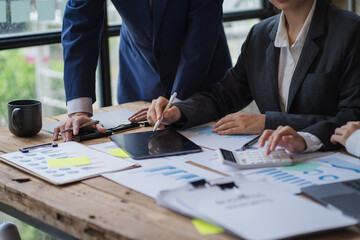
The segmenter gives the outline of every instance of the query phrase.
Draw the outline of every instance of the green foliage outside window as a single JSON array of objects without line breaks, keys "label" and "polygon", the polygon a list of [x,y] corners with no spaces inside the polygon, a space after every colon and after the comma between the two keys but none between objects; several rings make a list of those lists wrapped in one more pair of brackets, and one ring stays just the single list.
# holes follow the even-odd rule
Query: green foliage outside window
[{"label": "green foliage outside window", "polygon": [[15,49],[17,50],[0,51],[0,125],[2,126],[6,125],[7,121],[7,102],[17,99],[36,99],[35,74],[35,68],[34,63],[27,63],[21,50]]}]

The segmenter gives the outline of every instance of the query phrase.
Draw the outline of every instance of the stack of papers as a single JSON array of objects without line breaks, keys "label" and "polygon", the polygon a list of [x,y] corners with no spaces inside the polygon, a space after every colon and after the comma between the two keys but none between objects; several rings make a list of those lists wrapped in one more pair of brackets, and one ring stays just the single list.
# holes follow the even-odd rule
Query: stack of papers
[{"label": "stack of papers", "polygon": [[346,227],[358,223],[355,219],[343,215],[337,211],[332,211],[314,202],[298,196],[292,195],[277,189],[265,182],[252,182],[240,177],[229,178],[221,179],[220,182],[223,183],[228,181],[235,182],[238,188],[222,189],[213,183],[217,181],[210,182],[211,186],[205,186],[196,188],[190,185],[173,190],[162,191],[155,200],[161,205],[193,218],[200,218],[223,228],[234,235],[247,239],[276,239],[287,238],[321,231]]},{"label": "stack of papers", "polygon": [[16,152],[0,155],[0,159],[9,164],[54,184],[59,185],[77,181],[102,174],[103,173],[122,170],[132,168],[137,165],[130,161],[112,156],[109,154],[103,153],[76,142],[68,142],[66,143],[62,143],[57,147],[43,147],[32,150],[28,153]]}]

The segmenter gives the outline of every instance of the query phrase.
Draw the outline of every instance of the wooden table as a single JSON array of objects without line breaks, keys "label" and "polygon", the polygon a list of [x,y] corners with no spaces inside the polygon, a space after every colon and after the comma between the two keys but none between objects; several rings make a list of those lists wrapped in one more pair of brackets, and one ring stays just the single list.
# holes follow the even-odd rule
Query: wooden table
[{"label": "wooden table", "polygon": [[[63,239],[129,239],[178,240],[194,239],[223,240],[238,239],[225,233],[201,236],[192,224],[190,219],[157,205],[153,199],[101,177],[96,177],[76,183],[63,186],[55,186],[4,163],[0,162],[0,210]],[[0,153],[16,152],[21,147],[52,141],[52,135],[43,131],[31,138],[20,138],[11,134],[5,126],[0,131]],[[357,226],[345,229],[314,235],[308,238],[315,239],[360,239],[360,231]],[[139,110],[149,104],[144,102],[137,102],[104,108],[95,111],[100,112],[124,108]],[[44,119],[44,124],[67,119],[66,114],[48,119]],[[96,144],[109,141],[109,137],[83,142],[87,145]]]}]

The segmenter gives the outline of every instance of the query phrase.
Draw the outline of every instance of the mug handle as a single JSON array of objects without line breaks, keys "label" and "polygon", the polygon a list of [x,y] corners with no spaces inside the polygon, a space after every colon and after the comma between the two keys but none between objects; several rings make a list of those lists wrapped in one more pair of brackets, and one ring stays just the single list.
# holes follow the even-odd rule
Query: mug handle
[{"label": "mug handle", "polygon": [[19,108],[15,108],[12,112],[11,121],[12,125],[15,130],[22,130],[23,126],[22,128],[21,119],[20,121],[21,117],[20,114],[21,109]]}]

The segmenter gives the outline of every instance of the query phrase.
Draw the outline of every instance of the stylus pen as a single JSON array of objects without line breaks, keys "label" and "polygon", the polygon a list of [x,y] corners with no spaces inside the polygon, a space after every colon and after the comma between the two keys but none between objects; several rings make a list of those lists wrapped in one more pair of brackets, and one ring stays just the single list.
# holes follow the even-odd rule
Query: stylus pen
[{"label": "stylus pen", "polygon": [[263,134],[260,134],[258,135],[246,143],[245,143],[241,149],[241,150],[245,150],[252,146],[252,145],[256,143],[261,136]]},{"label": "stylus pen", "polygon": [[[171,96],[169,101],[163,112],[164,112],[169,109],[175,99],[177,95],[177,94],[175,91],[172,96]],[[163,113],[162,116],[155,124],[153,130],[154,131],[158,128],[161,123],[163,119]]]}]

